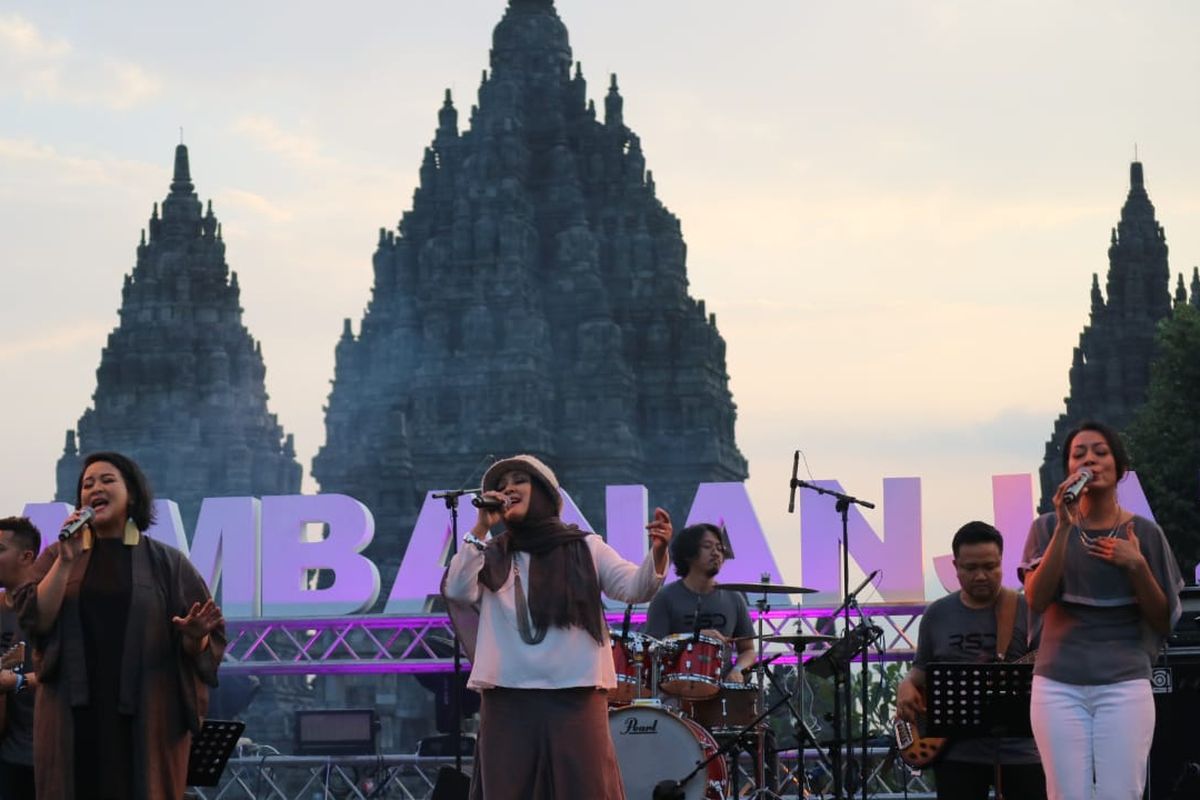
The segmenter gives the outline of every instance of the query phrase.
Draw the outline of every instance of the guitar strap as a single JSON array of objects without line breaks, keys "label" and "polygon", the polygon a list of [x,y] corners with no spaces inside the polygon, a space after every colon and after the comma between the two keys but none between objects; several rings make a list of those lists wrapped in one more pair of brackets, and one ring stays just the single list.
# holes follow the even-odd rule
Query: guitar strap
[{"label": "guitar strap", "polygon": [[1001,587],[995,606],[996,626],[996,641],[997,659],[1003,661],[1005,657],[1013,635],[1019,595],[1017,591],[1005,587]]}]

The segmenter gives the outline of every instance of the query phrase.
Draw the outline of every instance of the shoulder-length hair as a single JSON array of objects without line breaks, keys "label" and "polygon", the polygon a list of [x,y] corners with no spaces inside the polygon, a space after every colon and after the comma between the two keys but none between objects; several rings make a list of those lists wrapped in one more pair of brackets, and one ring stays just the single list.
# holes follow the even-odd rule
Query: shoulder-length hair
[{"label": "shoulder-length hair", "polygon": [[114,451],[98,451],[85,456],[77,482],[75,505],[78,509],[81,504],[82,485],[84,474],[90,465],[99,462],[105,462],[113,465],[122,476],[129,497],[127,515],[135,524],[140,531],[146,531],[154,522],[153,495],[149,482],[139,466],[130,458]]}]

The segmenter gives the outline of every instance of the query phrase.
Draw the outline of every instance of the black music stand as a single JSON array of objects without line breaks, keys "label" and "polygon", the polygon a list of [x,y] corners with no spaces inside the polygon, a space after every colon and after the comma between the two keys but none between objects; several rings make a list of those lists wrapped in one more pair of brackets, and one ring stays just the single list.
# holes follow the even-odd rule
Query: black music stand
[{"label": "black music stand", "polygon": [[1030,704],[1033,664],[985,663],[980,664],[936,662],[927,665],[927,736],[964,738],[987,737],[1031,737]]},{"label": "black music stand", "polygon": [[193,737],[189,755],[187,778],[187,785],[212,787],[217,785],[234,748],[245,729],[245,722],[207,719],[203,724],[201,732]]}]

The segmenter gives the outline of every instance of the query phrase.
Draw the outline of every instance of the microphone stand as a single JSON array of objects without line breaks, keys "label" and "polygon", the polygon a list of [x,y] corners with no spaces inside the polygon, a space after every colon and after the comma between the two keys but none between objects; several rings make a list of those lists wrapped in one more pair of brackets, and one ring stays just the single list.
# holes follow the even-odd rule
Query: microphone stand
[{"label": "microphone stand", "polygon": [[[834,710],[836,733],[844,738],[833,751],[834,775],[834,795],[837,800],[850,796],[843,793],[845,784],[842,768],[842,749],[844,745],[847,767],[853,756],[853,744],[851,740],[851,723],[853,696],[851,682],[853,653],[850,653],[844,669],[838,669],[835,675]],[[876,508],[873,503],[797,478],[798,452],[796,451],[790,485],[791,499],[797,488],[803,488],[835,498],[837,510],[841,518],[841,558],[843,591],[847,593],[844,597],[841,609],[844,621],[843,637],[849,639],[851,622],[850,610],[854,600],[849,594],[848,510],[851,505],[857,505],[867,508]],[[866,744],[863,740],[863,757],[860,764],[860,784],[863,800],[867,798],[867,784]],[[864,649],[863,654],[864,683],[866,681],[867,657]],[[843,702],[845,707],[845,720],[841,718],[840,710]],[[865,704],[862,710],[865,719],[867,711]],[[794,507],[790,500],[789,511]]]},{"label": "microphone stand", "polygon": [[[451,695],[451,713],[456,723],[452,738],[455,755],[455,771],[462,776],[462,696],[462,682],[461,645],[456,625],[450,625],[453,636],[453,691]],[[479,493],[479,489],[458,489],[433,494],[434,499],[443,499],[447,508],[450,512],[451,524],[451,532],[449,554],[451,560],[458,553],[458,501],[461,496]]]}]

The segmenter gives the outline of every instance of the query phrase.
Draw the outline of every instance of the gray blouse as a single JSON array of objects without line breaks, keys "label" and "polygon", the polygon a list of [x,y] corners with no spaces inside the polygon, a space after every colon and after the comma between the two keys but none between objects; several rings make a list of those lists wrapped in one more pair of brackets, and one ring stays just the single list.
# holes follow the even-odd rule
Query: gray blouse
[{"label": "gray blouse", "polygon": [[[1074,527],[1068,532],[1063,575],[1055,597],[1044,614],[1040,647],[1036,659],[1034,673],[1066,684],[1099,685],[1151,677],[1151,668],[1165,639],[1141,617],[1131,580],[1120,568],[1087,554],[1081,536],[1095,537],[1110,535],[1111,531],[1084,530]],[[1135,514],[1133,522],[1143,556],[1168,601],[1170,622],[1173,627],[1182,614],[1180,597],[1183,581],[1176,560],[1159,525]],[[1053,512],[1038,517],[1032,525],[1019,571],[1020,578],[1039,564],[1053,534],[1056,518]],[[1123,525],[1114,532],[1118,538],[1128,538]]]}]

